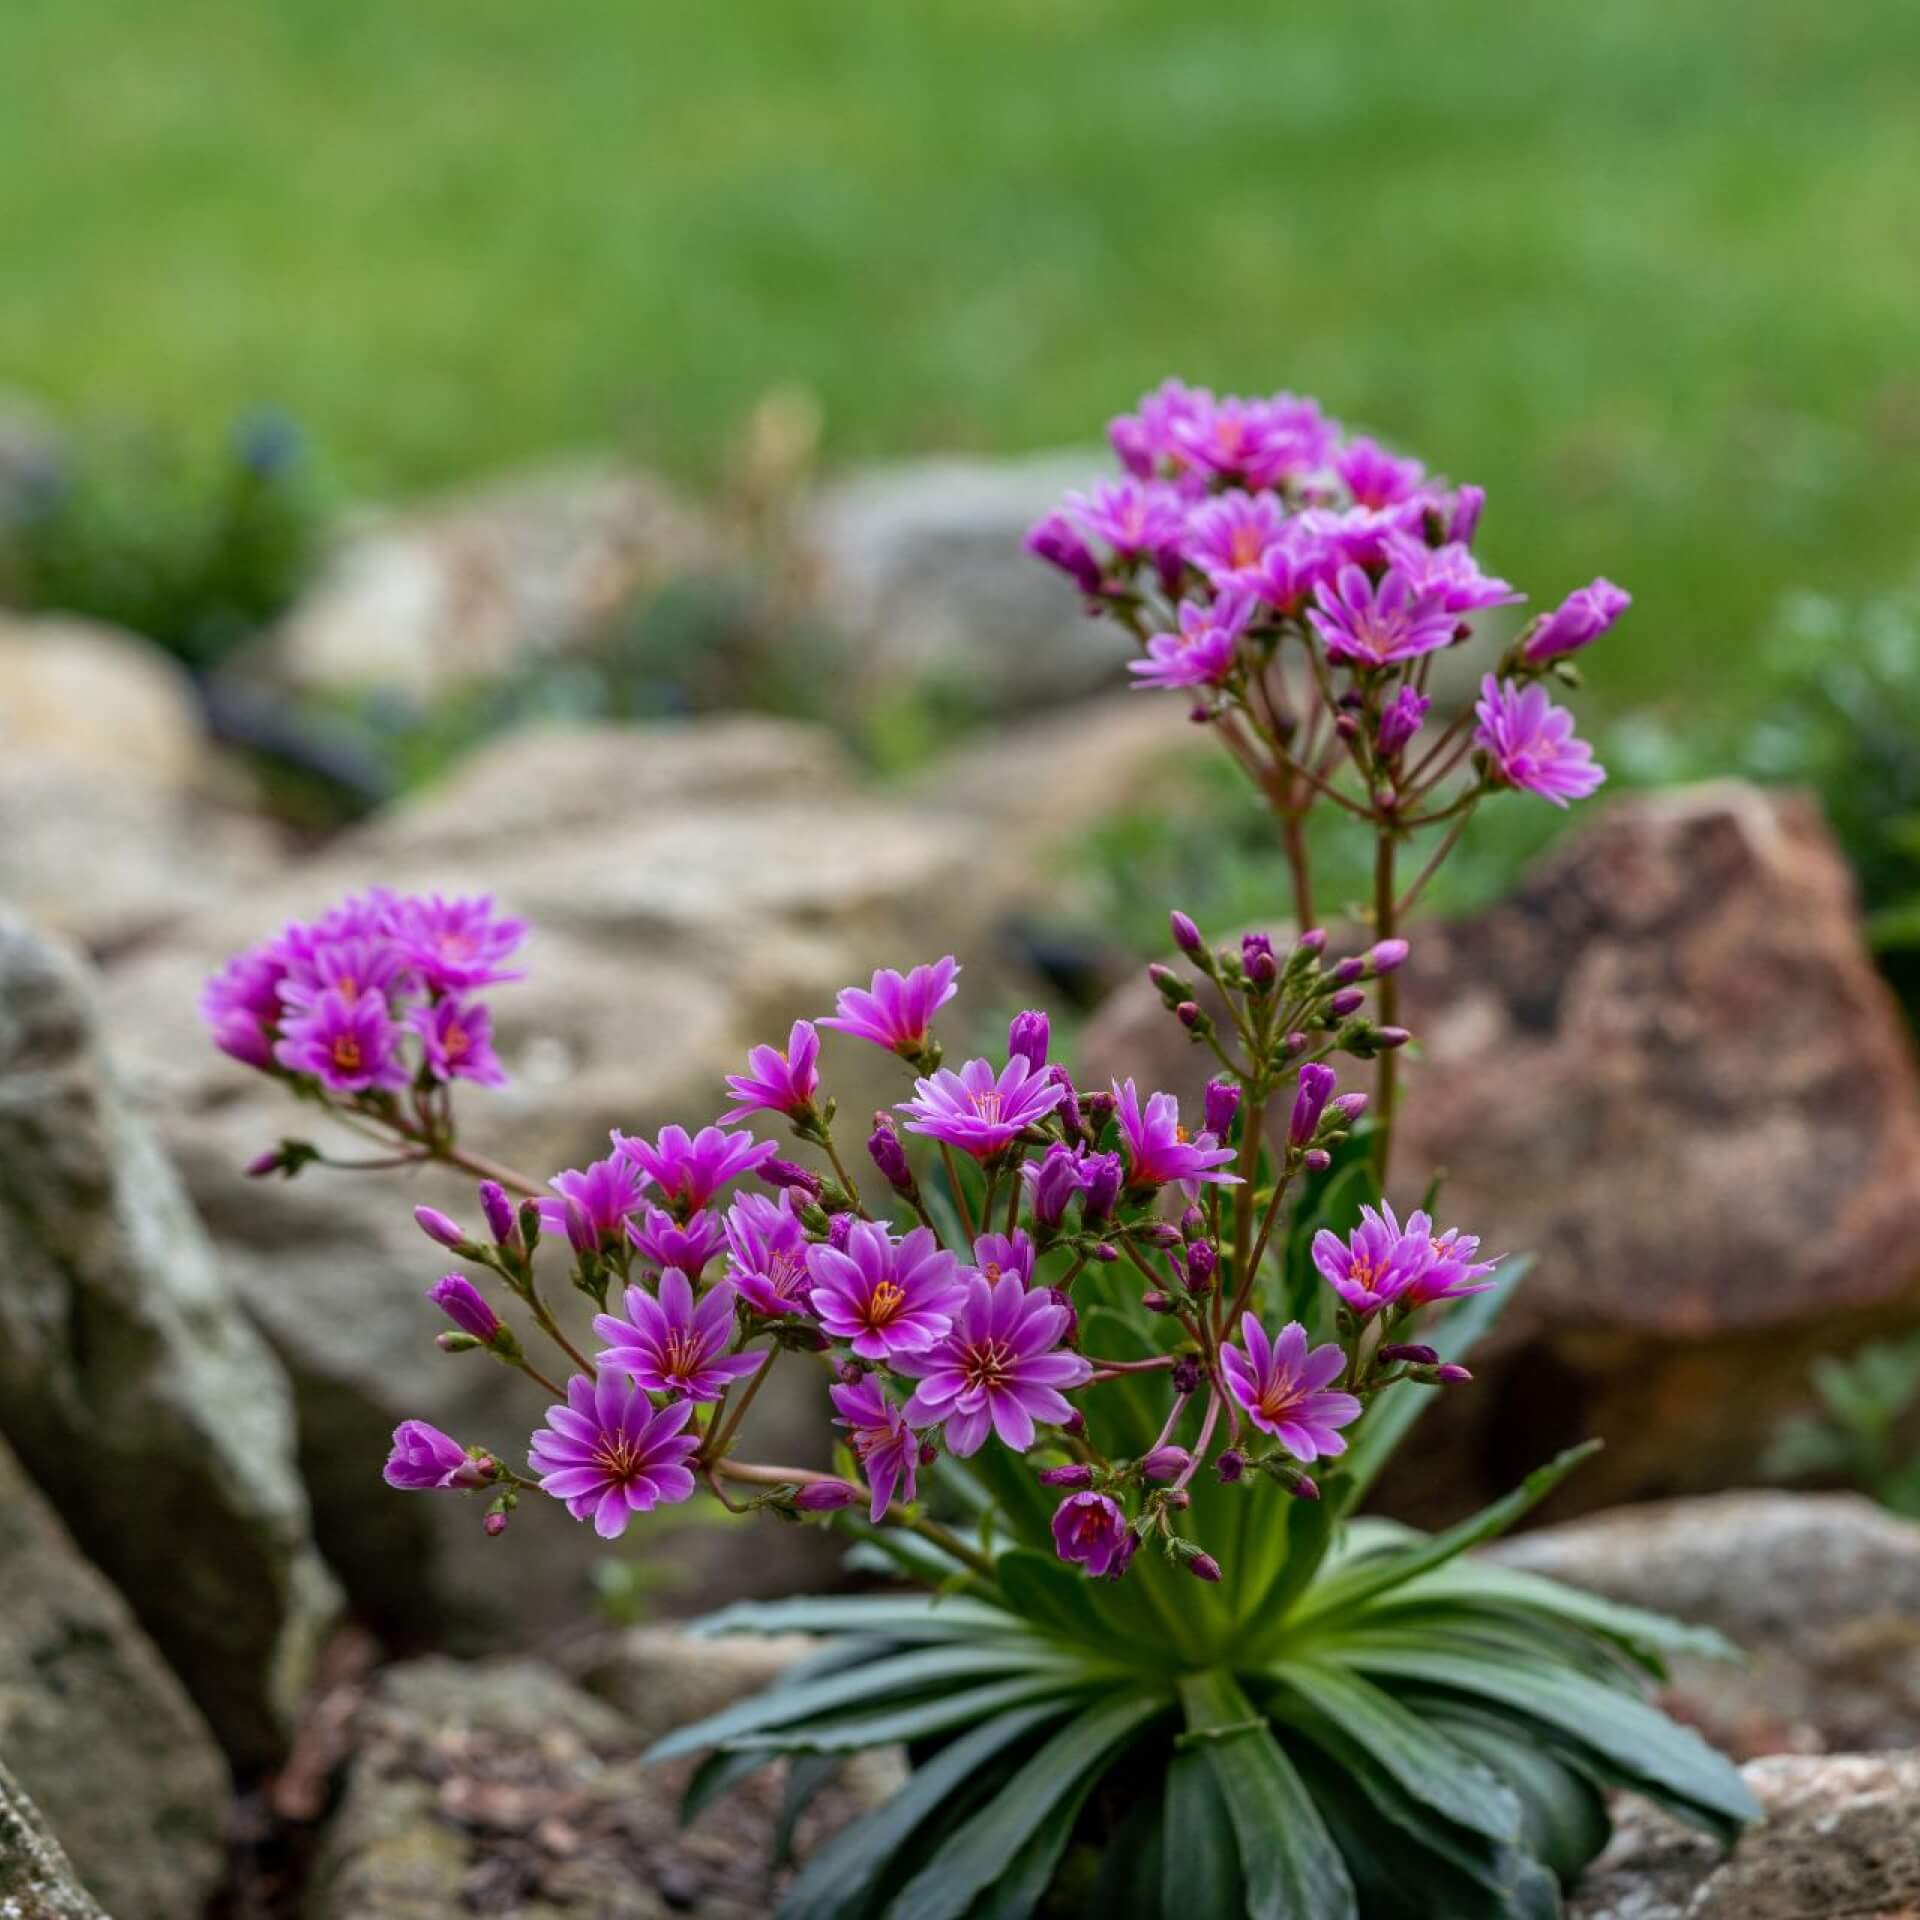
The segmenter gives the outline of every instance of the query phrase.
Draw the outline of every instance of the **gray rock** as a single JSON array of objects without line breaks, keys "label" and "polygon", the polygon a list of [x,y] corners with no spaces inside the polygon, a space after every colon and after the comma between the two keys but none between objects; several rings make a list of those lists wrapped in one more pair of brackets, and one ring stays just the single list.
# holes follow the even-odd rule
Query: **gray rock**
[{"label": "gray rock", "polygon": [[[1920,1321],[1920,1079],[1902,1017],[1864,944],[1851,872],[1808,798],[1722,783],[1619,801],[1558,845],[1507,900],[1475,916],[1419,926],[1402,980],[1403,1016],[1423,1051],[1405,1070],[1396,1199],[1413,1206],[1431,1174],[1445,1175],[1441,1213],[1497,1248],[1532,1251],[1537,1260],[1464,1391],[1446,1395],[1385,1486],[1397,1508],[1425,1520],[1450,1520],[1503,1490],[1514,1470],[1591,1433],[1610,1444],[1554,1497],[1553,1512],[1740,1485],[1784,1417],[1804,1402],[1808,1359]],[[1082,1059],[1095,1072],[1128,1071],[1195,1096],[1209,1066],[1141,982],[1124,990],[1088,1025]]]},{"label": "gray rock", "polygon": [[[347,1178],[316,1168],[294,1184],[245,1182],[238,1172],[264,1145],[297,1131],[357,1157],[364,1145],[327,1129],[211,1048],[190,1011],[202,980],[234,950],[367,884],[491,892],[535,921],[528,979],[490,995],[511,1086],[464,1103],[471,1143],[539,1178],[605,1154],[609,1127],[644,1131],[717,1112],[724,1073],[796,1016],[826,1011],[837,986],[953,949],[968,954],[971,1005],[992,1005],[995,973],[982,941],[1000,898],[985,836],[970,821],[861,790],[824,733],[757,719],[719,719],[681,727],[536,730],[492,743],[477,761],[287,876],[198,918],[114,968],[110,1003],[138,1091],[182,1169],[235,1283],[279,1350],[297,1385],[303,1460],[324,1548],[362,1609],[387,1626],[522,1641],[581,1611],[607,1548],[556,1511],[523,1509],[506,1541],[486,1541],[472,1503],[391,1493],[376,1478],[393,1426],[416,1416],[518,1459],[542,1406],[533,1388],[481,1356],[444,1357],[431,1344],[441,1323],[423,1291],[451,1263],[411,1225],[417,1202],[473,1218],[472,1181],[405,1175]],[[702,1528],[685,1544],[701,1579],[684,1602],[816,1578],[830,1567],[816,1530]],[[814,1465],[827,1438],[820,1384],[789,1365],[753,1409],[773,1457]],[[909,1091],[896,1063],[857,1043],[834,1041],[833,1075],[853,1143],[872,1105]]]},{"label": "gray rock", "polygon": [[1920,1529],[1851,1494],[1739,1493],[1626,1508],[1520,1536],[1490,1550],[1499,1562],[1721,1631],[1748,1656],[1744,1667],[1684,1659],[1676,1664],[1670,1705],[1718,1744],[1740,1756],[1766,1752],[1920,1747]]},{"label": "gray rock", "polygon": [[236,1761],[263,1762],[275,1753],[334,1597],[312,1543],[306,1499],[293,1469],[291,1416],[285,1379],[221,1280],[203,1232],[158,1144],[125,1102],[102,1040],[99,1010],[81,962],[10,914],[0,914],[0,1225],[10,1256],[0,1292],[0,1428],[89,1556],[121,1589]]},{"label": "gray rock", "polygon": [[1920,1753],[1774,1756],[1752,1762],[1742,1772],[1768,1816],[1726,1856],[1708,1839],[1640,1802],[1625,1803],[1613,1842],[1582,1878],[1569,1903],[1569,1920],[1904,1920],[1920,1910]]},{"label": "gray rock", "polygon": [[833,483],[813,502],[795,536],[811,580],[810,597],[821,619],[840,628],[861,680],[878,684],[912,683],[944,688],[993,712],[1011,712],[1121,685],[1128,648],[1123,634],[1087,617],[1071,582],[1022,550],[1023,535],[1067,493],[1104,477],[1111,462],[1091,451],[1048,454],[1020,460],[928,459],[870,468]]},{"label": "gray rock", "polygon": [[0,1611],[0,1753],[52,1827],[87,1884],[115,1911],[163,1920],[199,1920],[225,1871],[231,1785],[226,1763],[208,1727],[135,1621],[125,1601],[84,1558],[4,1446],[0,1443],[0,1566],[7,1601]]},{"label": "gray rock", "polygon": [[303,691],[348,692],[382,689],[426,701],[539,660],[563,657],[585,643],[608,618],[665,582],[709,562],[716,542],[702,522],[655,475],[603,463],[587,463],[523,475],[403,516],[375,519],[351,534],[254,664],[278,682]]},{"label": "gray rock", "polygon": [[109,1920],[80,1882],[68,1857],[24,1791],[0,1762],[0,1920]]},{"label": "gray rock", "polygon": [[[343,1800],[323,1840],[304,1920],[456,1920],[475,1911],[511,1912],[525,1920],[662,1920],[671,1912],[705,1920],[747,1920],[770,1911],[766,1866],[783,1773],[777,1764],[753,1776],[688,1830],[680,1827],[677,1809],[692,1763],[647,1767],[638,1757],[645,1738],[613,1708],[569,1686],[555,1671],[529,1660],[463,1665],[430,1659],[387,1670],[360,1716]],[[799,1826],[801,1856],[890,1785],[889,1781],[825,1789]],[[682,1642],[686,1662],[706,1657],[700,1643]]]}]

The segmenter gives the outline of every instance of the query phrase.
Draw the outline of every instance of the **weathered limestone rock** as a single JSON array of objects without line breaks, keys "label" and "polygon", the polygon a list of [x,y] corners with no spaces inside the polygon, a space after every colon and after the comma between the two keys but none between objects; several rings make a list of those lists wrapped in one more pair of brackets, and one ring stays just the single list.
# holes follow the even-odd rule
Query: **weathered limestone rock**
[{"label": "weathered limestone rock", "polygon": [[[1729,783],[1621,800],[1562,843],[1505,902],[1472,918],[1421,927],[1403,979],[1403,1015],[1425,1052],[1409,1064],[1397,1159],[1409,1205],[1432,1171],[1446,1174],[1441,1212],[1499,1248],[1532,1250],[1537,1260],[1492,1344],[1475,1359],[1477,1385],[1435,1408],[1424,1445],[1397,1465],[1387,1496],[1419,1518],[1455,1517],[1511,1482],[1515,1469],[1592,1432],[1610,1446],[1557,1495],[1554,1511],[1739,1484],[1786,1413],[1803,1400],[1808,1359],[1920,1317],[1920,1082],[1900,1015],[1864,948],[1850,874],[1808,799]],[[1094,1072],[1128,1071],[1196,1095],[1208,1067],[1141,984],[1123,990],[1088,1028],[1082,1058]]]},{"label": "weathered limestone rock", "polygon": [[0,1285],[0,1429],[94,1563],[119,1586],[232,1755],[244,1765],[272,1757],[332,1604],[332,1586],[313,1548],[306,1500],[294,1470],[286,1380],[218,1274],[205,1236],[159,1146],[127,1105],[104,1047],[97,1003],[80,961],[11,914],[0,913],[0,1230],[9,1254]]},{"label": "weathered limestone rock", "polygon": [[1613,1843],[1583,1877],[1570,1902],[1569,1920],[1903,1920],[1920,1910],[1920,1753],[1775,1756],[1749,1763],[1743,1776],[1767,1811],[1766,1823],[1747,1834],[1730,1856],[1722,1856],[1714,1843],[1641,1802],[1626,1802]]},{"label": "weathered limestone rock", "polygon": [[715,537],[657,477],[636,469],[590,463],[519,476],[408,515],[373,522],[347,539],[313,588],[270,642],[263,665],[280,682],[307,691],[354,692],[378,687],[424,701],[535,661],[567,655],[624,606],[711,558]]},{"label": "weathered limestone rock", "polygon": [[1625,1508],[1513,1538],[1489,1550],[1499,1562],[1721,1631],[1748,1656],[1745,1667],[1684,1659],[1676,1664],[1669,1705],[1722,1747],[1737,1754],[1920,1747],[1920,1529],[1851,1494],[1738,1493]]},{"label": "weathered limestone rock", "polygon": [[125,1601],[85,1559],[4,1446],[0,1446],[0,1753],[62,1842],[84,1880],[113,1911],[157,1920],[199,1920],[224,1873],[231,1786],[226,1762],[204,1721],[137,1624]]},{"label": "weathered limestone rock", "polygon": [[[388,1670],[363,1711],[343,1802],[326,1835],[305,1910],[306,1920],[458,1920],[475,1911],[511,1912],[525,1920],[661,1920],[672,1912],[709,1920],[750,1920],[769,1911],[766,1856],[782,1790],[779,1765],[754,1775],[689,1829],[679,1827],[678,1806],[692,1763],[645,1767],[637,1757],[647,1742],[615,1709],[572,1688],[554,1670],[526,1660],[463,1666],[438,1658]],[[800,1855],[894,1784],[867,1770],[824,1790],[799,1826]],[[700,1643],[682,1642],[683,1662],[706,1657]]]},{"label": "weathered limestone rock", "polygon": [[80,1882],[62,1847],[23,1790],[0,1762],[0,1915],[6,1920],[109,1920]]}]

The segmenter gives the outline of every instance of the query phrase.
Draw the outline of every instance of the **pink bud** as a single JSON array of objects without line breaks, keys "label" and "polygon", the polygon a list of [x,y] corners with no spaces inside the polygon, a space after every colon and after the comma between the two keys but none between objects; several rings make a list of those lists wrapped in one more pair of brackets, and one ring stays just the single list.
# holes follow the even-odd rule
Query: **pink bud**
[{"label": "pink bud", "polygon": [[843,1509],[857,1503],[862,1497],[858,1489],[843,1480],[832,1479],[806,1483],[794,1496],[794,1507],[801,1512],[828,1512]]},{"label": "pink bud", "polygon": [[1092,1467],[1082,1464],[1066,1464],[1041,1470],[1038,1475],[1040,1484],[1053,1487],[1081,1490],[1091,1487],[1093,1479]]},{"label": "pink bud", "polygon": [[497,1538],[507,1530],[509,1516],[503,1512],[491,1512],[486,1515],[483,1522],[483,1530],[488,1537]]},{"label": "pink bud", "polygon": [[1197,1554],[1187,1561],[1187,1570],[1196,1577],[1210,1583],[1218,1583],[1222,1577],[1222,1571],[1217,1561],[1211,1556],[1203,1552]]},{"label": "pink bud", "polygon": [[1192,1458],[1185,1448],[1175,1445],[1164,1445],[1148,1453],[1141,1461],[1141,1469],[1147,1479],[1158,1482],[1172,1481],[1188,1468]]},{"label": "pink bud", "polygon": [[427,1236],[448,1249],[457,1251],[470,1244],[459,1225],[448,1216],[434,1208],[425,1205],[416,1207],[413,1214],[416,1222]]}]

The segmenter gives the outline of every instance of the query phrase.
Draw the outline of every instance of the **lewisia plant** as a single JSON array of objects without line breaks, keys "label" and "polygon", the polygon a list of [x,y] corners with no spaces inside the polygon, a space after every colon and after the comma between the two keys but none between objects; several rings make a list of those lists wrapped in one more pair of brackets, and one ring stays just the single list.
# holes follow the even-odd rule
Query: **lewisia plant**
[{"label": "lewisia plant", "polygon": [[[1414,1207],[1388,1200],[1405,920],[1480,801],[1516,789],[1565,805],[1603,777],[1545,686],[1627,606],[1604,580],[1519,631],[1470,710],[1434,718],[1433,659],[1518,595],[1472,556],[1481,496],[1335,427],[1307,400],[1228,401],[1169,384],[1111,429],[1126,475],[1050,515],[1029,542],[1135,641],[1138,685],[1180,691],[1268,799],[1293,892],[1294,932],[1213,942],[1176,911],[1169,964],[1150,971],[1170,1014],[1217,1066],[1197,1113],[1131,1080],[1083,1085],[1052,1054],[1045,1015],[1018,1015],[1001,1054],[947,1066],[934,1025],[959,986],[953,957],[875,975],[729,1076],[716,1123],[612,1139],[604,1159],[536,1180],[474,1155],[455,1130],[452,1083],[499,1079],[482,988],[507,980],[525,928],[485,902],[364,895],[235,959],[207,990],[217,1044],[380,1145],[351,1164],[289,1139],[251,1171],[441,1162],[477,1175],[482,1230],[419,1208],[421,1229],[463,1266],[431,1286],[448,1352],[483,1351],[527,1377],[544,1408],[521,1448],[404,1422],[385,1471],[392,1487],[476,1497],[493,1534],[526,1502],[617,1539],[633,1515],[695,1499],[844,1531],[872,1591],[729,1607],[700,1631],[820,1633],[824,1648],[768,1690],[669,1736],[660,1757],[704,1752],[686,1795],[689,1818],[749,1772],[787,1756],[790,1810],[857,1749],[904,1742],[914,1765],[902,1791],[815,1851],[786,1889],[784,1920],[941,1920],[1051,1912],[1305,1920],[1548,1915],[1609,1832],[1604,1792],[1629,1787],[1726,1840],[1758,1813],[1732,1766],[1644,1698],[1671,1650],[1718,1651],[1712,1636],[1471,1557],[1555,1487],[1589,1449],[1548,1462],[1483,1514],[1431,1536],[1359,1512],[1368,1490],[1434,1394],[1467,1388],[1465,1359],[1521,1276],[1424,1192]],[[1378,845],[1369,922],[1336,942],[1315,923],[1307,816],[1322,804],[1365,817]],[[740,1457],[741,1420],[777,1366],[811,1382],[834,1453],[830,1471]],[[875,1046],[900,1061],[900,1098],[847,1153],[822,1078],[823,1028],[835,1047]],[[594,1341],[572,1343],[548,1306],[556,1280],[592,1302]]]}]

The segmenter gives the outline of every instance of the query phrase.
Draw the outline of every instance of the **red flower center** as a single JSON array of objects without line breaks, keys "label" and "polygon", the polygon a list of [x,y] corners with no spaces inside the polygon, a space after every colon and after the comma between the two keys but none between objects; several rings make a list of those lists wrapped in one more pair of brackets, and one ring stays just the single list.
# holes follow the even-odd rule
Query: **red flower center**
[{"label": "red flower center", "polygon": [[331,1059],[336,1069],[344,1073],[354,1073],[359,1071],[363,1063],[362,1049],[357,1038],[351,1035],[342,1035],[335,1038],[331,1046]]}]

